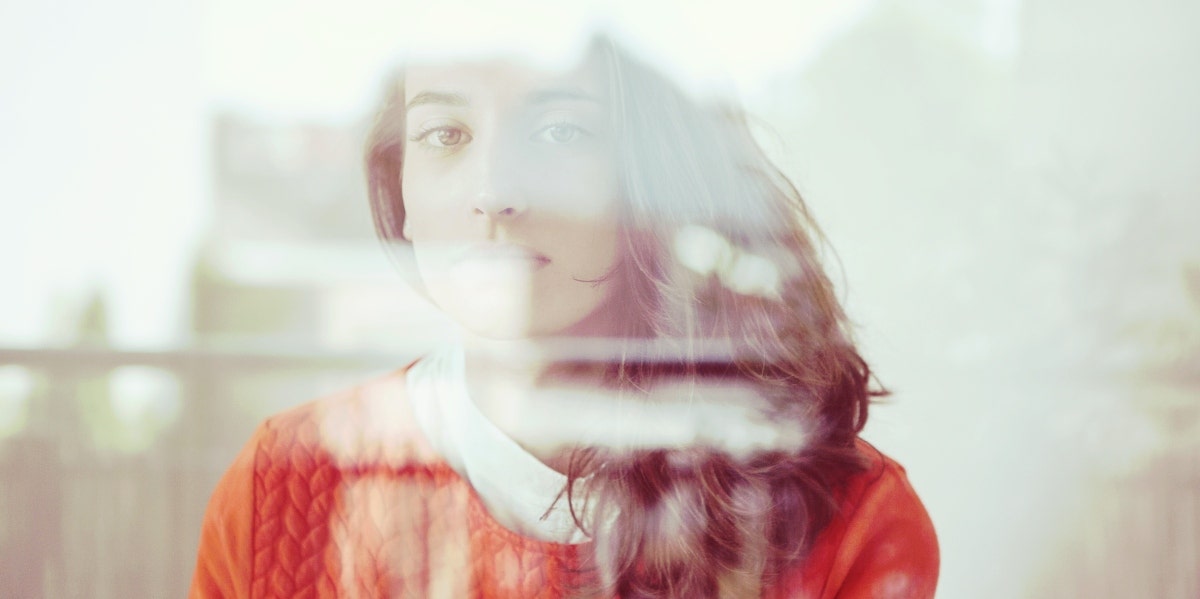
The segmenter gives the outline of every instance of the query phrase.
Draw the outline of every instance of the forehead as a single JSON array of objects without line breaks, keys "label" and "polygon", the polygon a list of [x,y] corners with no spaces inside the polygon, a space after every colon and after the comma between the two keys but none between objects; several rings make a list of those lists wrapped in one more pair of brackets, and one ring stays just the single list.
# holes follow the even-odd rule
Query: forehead
[{"label": "forehead", "polygon": [[406,68],[404,80],[405,102],[410,104],[415,98],[432,96],[443,98],[457,96],[456,100],[468,103],[487,100],[512,101],[534,101],[543,98],[602,101],[603,84],[595,61],[587,60],[569,68],[545,68],[508,60],[468,62],[428,63],[412,65]]}]

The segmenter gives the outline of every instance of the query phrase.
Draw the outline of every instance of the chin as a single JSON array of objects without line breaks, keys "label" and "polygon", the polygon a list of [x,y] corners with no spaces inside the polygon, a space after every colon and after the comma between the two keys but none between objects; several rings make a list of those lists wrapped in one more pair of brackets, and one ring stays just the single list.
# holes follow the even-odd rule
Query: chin
[{"label": "chin", "polygon": [[607,320],[608,311],[601,309],[608,303],[601,294],[578,297],[572,296],[556,298],[552,301],[533,302],[528,295],[484,293],[477,290],[473,293],[432,293],[436,304],[465,331],[480,338],[496,340],[513,340],[598,335]]},{"label": "chin", "polygon": [[473,309],[449,311],[449,315],[468,333],[481,338],[495,340],[519,340],[539,336],[537,323],[535,323],[528,308],[514,309],[506,309],[500,305],[488,310],[479,310]]},{"label": "chin", "polygon": [[527,339],[545,339],[559,337],[569,337],[577,334],[573,327],[586,316],[585,314],[573,319],[568,315],[549,314],[542,312],[534,318],[527,312],[520,314],[505,314],[500,311],[496,311],[485,318],[473,314],[463,318],[455,318],[461,327],[473,335],[486,339],[501,341],[513,341]]},{"label": "chin", "polygon": [[532,338],[536,336],[534,332],[526,327],[506,325],[494,323],[460,323],[463,328],[473,335],[485,339],[500,341],[513,341]]}]

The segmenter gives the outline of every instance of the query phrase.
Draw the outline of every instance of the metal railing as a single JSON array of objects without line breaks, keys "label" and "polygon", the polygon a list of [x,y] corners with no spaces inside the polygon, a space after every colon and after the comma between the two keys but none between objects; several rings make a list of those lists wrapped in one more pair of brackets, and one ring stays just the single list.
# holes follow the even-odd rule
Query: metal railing
[{"label": "metal railing", "polygon": [[[23,425],[0,439],[0,571],[0,597],[48,597],[127,598],[184,596],[191,578],[203,512],[215,483],[261,417],[338,387],[404,365],[403,354],[341,353],[278,349],[195,348],[159,351],[114,349],[98,347],[0,348],[0,367],[22,369],[33,383],[27,396],[0,400],[23,403]],[[136,450],[103,445],[104,422],[96,422],[87,411],[115,404],[108,382],[114,373],[132,366],[165,372],[178,383],[161,391],[179,396],[150,399],[179,406],[177,411]]]}]

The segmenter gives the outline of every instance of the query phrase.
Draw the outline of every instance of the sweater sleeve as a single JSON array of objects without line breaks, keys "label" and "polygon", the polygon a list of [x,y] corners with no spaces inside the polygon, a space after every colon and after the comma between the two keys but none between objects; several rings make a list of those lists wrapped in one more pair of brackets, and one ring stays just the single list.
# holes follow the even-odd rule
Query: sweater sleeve
[{"label": "sweater sleeve", "polygon": [[839,599],[929,599],[934,596],[940,563],[938,543],[932,523],[925,508],[909,483],[902,467],[884,457],[883,471],[866,488],[861,500],[850,515],[845,534],[839,547],[824,596]]},{"label": "sweater sleeve", "polygon": [[254,467],[255,455],[260,443],[263,429],[261,425],[219,481],[209,503],[203,520],[196,566],[189,594],[190,599],[236,599],[248,598],[252,573],[252,522],[254,510]]}]

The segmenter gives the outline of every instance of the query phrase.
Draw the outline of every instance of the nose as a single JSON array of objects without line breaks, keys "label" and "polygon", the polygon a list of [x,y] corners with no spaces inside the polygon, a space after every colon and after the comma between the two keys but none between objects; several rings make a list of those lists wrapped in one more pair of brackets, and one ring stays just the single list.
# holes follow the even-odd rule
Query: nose
[{"label": "nose", "polygon": [[485,216],[494,220],[513,219],[526,212],[526,207],[509,196],[503,196],[491,191],[483,191],[477,197],[472,207],[473,213],[478,216]]},{"label": "nose", "polygon": [[523,189],[520,161],[515,155],[514,148],[507,147],[498,140],[491,144],[486,145],[476,140],[479,160],[477,186],[470,208],[474,215],[487,217],[492,220],[512,220],[526,213],[528,208]]}]

